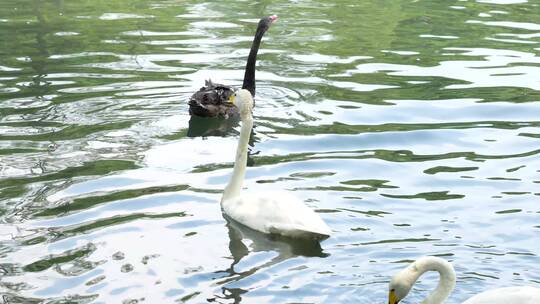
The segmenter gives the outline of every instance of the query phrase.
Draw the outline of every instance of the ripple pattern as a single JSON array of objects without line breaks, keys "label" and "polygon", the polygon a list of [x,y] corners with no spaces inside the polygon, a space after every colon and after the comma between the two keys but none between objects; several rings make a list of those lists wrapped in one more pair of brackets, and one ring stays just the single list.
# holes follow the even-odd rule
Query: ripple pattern
[{"label": "ripple pattern", "polygon": [[[411,260],[423,255],[443,256],[454,264],[458,275],[457,288],[447,303],[459,303],[485,289],[519,285],[540,286],[540,252],[537,242],[540,229],[540,29],[538,0],[424,1],[280,1],[249,3],[242,1],[59,1],[5,0],[0,3],[0,143],[0,293],[5,303],[370,303],[385,301],[389,278]],[[258,59],[255,122],[245,187],[265,191],[291,191],[319,213],[334,231],[334,235],[320,244],[267,237],[226,220],[219,209],[220,194],[230,175],[239,128],[238,122],[189,119],[186,100],[208,79],[240,87],[253,32],[259,17],[276,13],[281,18],[265,35]],[[406,303],[418,303],[435,284],[436,276],[426,276],[418,284]]]}]

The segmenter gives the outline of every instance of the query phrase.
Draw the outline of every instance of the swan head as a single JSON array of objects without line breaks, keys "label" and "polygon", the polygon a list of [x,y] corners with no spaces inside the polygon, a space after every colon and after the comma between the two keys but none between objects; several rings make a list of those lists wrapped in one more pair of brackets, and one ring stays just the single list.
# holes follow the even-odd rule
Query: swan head
[{"label": "swan head", "polygon": [[265,32],[269,29],[272,24],[278,20],[278,16],[276,15],[272,15],[270,16],[264,17],[260,19],[258,26],[258,32],[264,33]]},{"label": "swan head", "polygon": [[417,269],[414,264],[402,270],[393,277],[389,285],[389,304],[398,304],[402,299],[406,297],[418,277]]},{"label": "swan head", "polygon": [[426,256],[418,259],[412,263],[407,267],[396,274],[392,279],[389,285],[389,304],[396,304],[406,297],[414,284],[422,274],[428,271],[437,271],[440,275],[439,283],[437,287],[428,297],[423,303],[443,303],[455,286],[455,273],[454,269],[450,263],[442,258],[430,256]]},{"label": "swan head", "polygon": [[230,102],[238,108],[241,118],[243,119],[249,116],[251,116],[254,103],[253,98],[251,94],[248,90],[244,89],[238,89],[230,98]]}]

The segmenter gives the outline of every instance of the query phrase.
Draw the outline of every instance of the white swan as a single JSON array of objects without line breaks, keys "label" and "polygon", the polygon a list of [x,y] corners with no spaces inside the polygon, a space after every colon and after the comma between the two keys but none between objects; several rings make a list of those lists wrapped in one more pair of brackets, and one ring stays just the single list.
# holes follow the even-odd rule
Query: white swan
[{"label": "white swan", "polygon": [[233,172],[229,182],[224,191],[221,201],[221,207],[225,214],[234,220],[253,229],[264,233],[275,234],[291,237],[303,238],[324,239],[330,236],[331,230],[318,215],[301,201],[289,194],[283,193],[240,193],[245,175],[247,158],[248,142],[253,124],[252,110],[253,106],[253,100],[249,90],[241,89],[232,95],[230,101],[238,107],[242,123]]},{"label": "white swan", "polygon": [[[397,304],[407,295],[414,284],[421,275],[428,271],[435,271],[439,272],[440,278],[439,282],[435,290],[421,303],[426,304],[440,304],[444,302],[450,294],[454,288],[456,280],[454,269],[450,263],[443,259],[436,257],[422,257],[417,260],[395,275],[392,279],[389,286],[389,304]],[[464,304],[540,304],[540,289],[526,286],[510,287],[490,290],[474,296],[462,303]]]}]

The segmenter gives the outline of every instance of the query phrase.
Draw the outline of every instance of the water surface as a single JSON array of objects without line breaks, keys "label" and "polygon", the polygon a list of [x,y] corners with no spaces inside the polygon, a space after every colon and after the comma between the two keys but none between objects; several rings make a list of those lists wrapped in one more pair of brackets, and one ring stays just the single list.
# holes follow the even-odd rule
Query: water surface
[{"label": "water surface", "polygon": [[[520,285],[540,286],[539,216],[540,210],[540,2],[521,0],[446,1],[257,1],[121,1],[3,0],[0,5],[0,291],[7,303],[386,303],[389,277],[421,255],[437,255],[452,261],[457,271],[458,284],[448,303],[459,303],[484,289]],[[231,85],[242,85],[243,69],[258,18],[272,13],[281,16],[265,36],[259,55],[254,131],[245,186],[251,190],[292,192],[318,212],[335,233],[320,245],[266,237],[224,220],[219,207],[220,194],[230,175],[239,129],[238,123],[212,120],[189,120],[186,101],[208,78]],[[436,285],[437,275],[424,276],[404,303],[417,303]]]}]

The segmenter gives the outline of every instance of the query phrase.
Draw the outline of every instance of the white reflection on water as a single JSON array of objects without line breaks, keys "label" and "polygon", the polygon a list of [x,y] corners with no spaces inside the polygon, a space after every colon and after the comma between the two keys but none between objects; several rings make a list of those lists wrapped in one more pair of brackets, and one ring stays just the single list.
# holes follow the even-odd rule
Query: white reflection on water
[{"label": "white reflection on water", "polygon": [[468,56],[482,56],[485,60],[481,61],[477,60],[463,61],[442,61],[436,66],[426,67],[410,65],[375,63],[359,64],[356,69],[347,71],[343,76],[349,76],[358,73],[369,73],[386,72],[390,75],[403,76],[431,76],[449,78],[463,81],[468,84],[454,84],[446,86],[447,89],[459,89],[489,87],[518,87],[529,88],[535,90],[540,90],[540,78],[535,76],[540,75],[540,67],[525,65],[517,65],[524,62],[540,63],[540,58],[533,53],[497,49],[461,48],[444,48],[448,51],[458,51],[459,53],[450,52],[446,54],[450,56],[457,54]]}]

